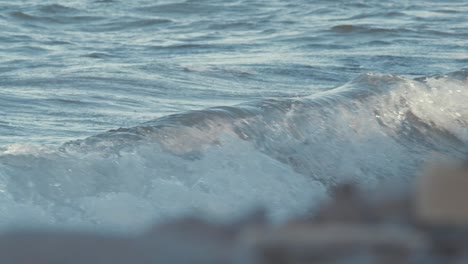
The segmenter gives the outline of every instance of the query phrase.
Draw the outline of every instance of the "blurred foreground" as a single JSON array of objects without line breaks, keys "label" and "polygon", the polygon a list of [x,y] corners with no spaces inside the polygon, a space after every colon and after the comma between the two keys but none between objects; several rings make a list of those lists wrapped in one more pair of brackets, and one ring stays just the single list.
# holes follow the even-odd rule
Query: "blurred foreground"
[{"label": "blurred foreground", "polygon": [[0,252],[1,264],[45,264],[56,263],[85,264],[201,263],[205,264],[240,263],[259,264],[276,263],[426,263],[468,263],[468,207],[465,203],[468,199],[468,167],[465,163],[449,166],[435,166],[418,178],[411,192],[383,192],[370,195],[350,184],[337,185],[332,194],[333,198],[312,214],[301,217],[279,226],[269,224],[262,212],[256,212],[242,220],[226,224],[218,224],[190,218],[157,225],[138,236],[131,236],[64,231],[13,231],[0,235]]}]

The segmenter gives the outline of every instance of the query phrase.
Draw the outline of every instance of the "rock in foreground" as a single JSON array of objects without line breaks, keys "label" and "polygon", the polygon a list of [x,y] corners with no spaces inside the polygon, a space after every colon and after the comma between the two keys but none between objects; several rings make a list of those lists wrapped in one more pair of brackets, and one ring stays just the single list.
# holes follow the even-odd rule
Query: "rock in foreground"
[{"label": "rock in foreground", "polygon": [[301,217],[279,226],[268,224],[260,214],[255,214],[238,223],[216,224],[189,218],[157,225],[137,237],[117,236],[92,233],[57,231],[17,231],[1,234],[0,239],[0,252],[1,264],[49,264],[53,263],[74,264],[136,264],[159,263],[181,264],[185,263],[216,264],[228,263],[237,264],[243,263],[254,264],[335,263],[468,263],[468,212],[465,203],[468,199],[468,168],[464,166],[440,167],[431,170],[418,179],[414,192],[403,195],[389,195],[375,199],[378,195],[370,197],[351,185],[337,186],[333,191],[331,200],[324,204],[314,214]]}]

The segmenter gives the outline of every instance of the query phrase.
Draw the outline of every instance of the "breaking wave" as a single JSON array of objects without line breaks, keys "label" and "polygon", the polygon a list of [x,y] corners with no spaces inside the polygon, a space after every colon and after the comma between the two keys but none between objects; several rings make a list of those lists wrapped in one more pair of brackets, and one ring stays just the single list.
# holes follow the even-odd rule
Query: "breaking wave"
[{"label": "breaking wave", "polygon": [[326,198],[328,188],[342,181],[354,181],[366,188],[371,188],[378,183],[406,183],[413,178],[424,163],[438,157],[465,159],[468,153],[468,69],[444,75],[410,79],[401,76],[366,73],[340,87],[301,98],[269,99],[228,107],[222,106],[166,116],[131,128],[120,128],[80,140],[68,142],[58,148],[21,144],[11,145],[2,150],[0,157],[0,218],[3,226],[14,223],[96,227],[106,227],[123,231],[140,227],[153,220],[161,220],[189,213],[202,213],[214,217],[233,217],[257,206],[267,207],[273,219],[281,220],[303,212],[318,201]]}]

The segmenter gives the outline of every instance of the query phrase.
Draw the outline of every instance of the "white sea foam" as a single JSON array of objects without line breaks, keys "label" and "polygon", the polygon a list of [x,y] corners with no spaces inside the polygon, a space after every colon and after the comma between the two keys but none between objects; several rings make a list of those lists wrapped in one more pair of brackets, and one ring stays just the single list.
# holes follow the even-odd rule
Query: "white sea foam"
[{"label": "white sea foam", "polygon": [[303,212],[310,205],[327,196],[323,185],[305,176],[293,172],[291,168],[257,151],[247,142],[239,142],[228,139],[219,144],[208,147],[200,157],[190,160],[162,151],[157,144],[140,146],[130,151],[124,151],[114,156],[102,156],[96,153],[81,157],[70,155],[46,154],[40,157],[22,154],[7,154],[2,156],[0,172],[3,198],[1,216],[3,225],[15,223],[19,220],[27,224],[45,224],[92,227],[94,225],[124,231],[145,227],[151,221],[165,219],[191,213],[207,215],[221,219],[234,217],[245,211],[259,207],[265,207],[270,210],[272,219],[280,220],[292,215]]}]

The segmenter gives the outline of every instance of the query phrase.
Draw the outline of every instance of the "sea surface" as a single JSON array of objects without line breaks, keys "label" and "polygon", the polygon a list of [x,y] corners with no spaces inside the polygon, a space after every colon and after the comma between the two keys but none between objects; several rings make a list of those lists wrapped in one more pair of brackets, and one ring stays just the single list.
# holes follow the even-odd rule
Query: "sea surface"
[{"label": "sea surface", "polygon": [[188,214],[195,214],[210,218],[232,218],[259,207],[266,207],[272,220],[281,221],[303,212],[328,196],[329,190],[338,182],[353,181],[368,189],[387,183],[408,186],[428,160],[466,158],[468,154],[468,1],[367,1],[191,0],[185,1],[131,0],[10,1],[0,0],[0,228],[38,225],[110,229],[124,232],[141,228],[153,221],[161,221]]}]

